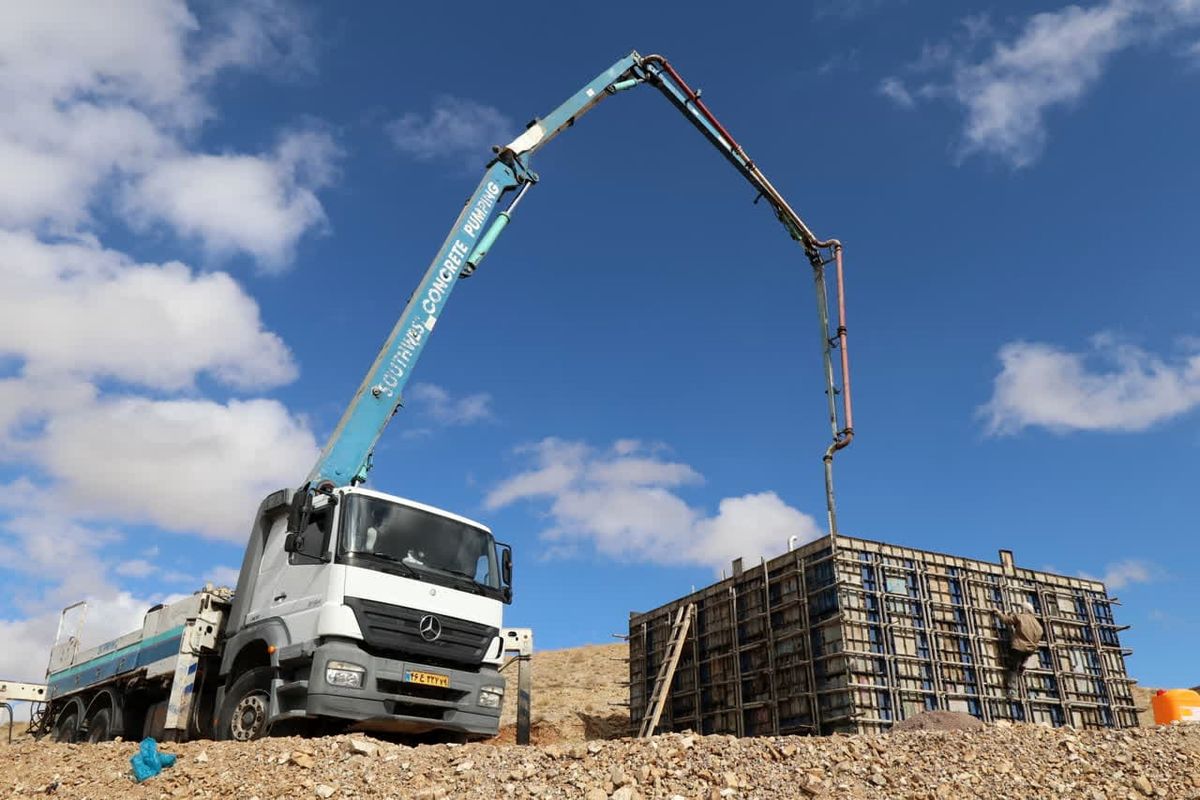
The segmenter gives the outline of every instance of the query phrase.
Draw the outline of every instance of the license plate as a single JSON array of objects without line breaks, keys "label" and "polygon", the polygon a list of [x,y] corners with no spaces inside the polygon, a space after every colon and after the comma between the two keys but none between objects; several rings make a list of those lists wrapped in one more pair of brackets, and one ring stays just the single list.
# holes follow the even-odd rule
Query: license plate
[{"label": "license plate", "polygon": [[405,671],[405,681],[417,684],[445,688],[449,688],[450,684],[449,676],[441,674],[418,671]]}]

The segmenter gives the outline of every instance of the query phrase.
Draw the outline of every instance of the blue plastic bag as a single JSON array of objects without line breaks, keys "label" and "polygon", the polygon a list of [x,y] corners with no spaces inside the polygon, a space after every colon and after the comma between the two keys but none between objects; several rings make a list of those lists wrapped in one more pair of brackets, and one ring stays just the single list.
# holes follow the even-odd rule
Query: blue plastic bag
[{"label": "blue plastic bag", "polygon": [[131,763],[136,781],[141,782],[160,773],[163,768],[172,766],[176,760],[176,755],[158,752],[158,746],[156,740],[152,738],[146,738],[140,743],[139,752],[130,758]]}]

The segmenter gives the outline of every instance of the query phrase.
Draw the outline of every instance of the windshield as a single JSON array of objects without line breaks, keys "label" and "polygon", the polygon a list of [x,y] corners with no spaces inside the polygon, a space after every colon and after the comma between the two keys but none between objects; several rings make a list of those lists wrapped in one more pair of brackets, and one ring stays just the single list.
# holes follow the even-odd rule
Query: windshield
[{"label": "windshield", "polygon": [[349,554],[374,556],[383,560],[402,564],[423,576],[449,575],[459,580],[465,579],[491,589],[499,589],[501,585],[493,537],[485,531],[459,521],[403,505],[362,495],[353,494],[346,497],[342,520],[342,551]]}]

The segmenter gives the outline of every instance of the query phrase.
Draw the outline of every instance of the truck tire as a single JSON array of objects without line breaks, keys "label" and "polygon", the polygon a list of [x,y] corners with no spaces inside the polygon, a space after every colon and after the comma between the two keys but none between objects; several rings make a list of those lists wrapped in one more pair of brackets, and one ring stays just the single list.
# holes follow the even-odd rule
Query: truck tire
[{"label": "truck tire", "polygon": [[79,730],[80,714],[78,705],[73,703],[59,713],[51,729],[51,740],[57,743],[74,743],[77,739]]},{"label": "truck tire", "polygon": [[94,713],[87,723],[87,736],[86,741],[90,743],[95,743],[107,741],[111,738],[112,729],[111,718],[111,711],[107,708],[102,708]]},{"label": "truck tire", "polygon": [[257,667],[246,672],[237,678],[226,694],[218,717],[215,738],[219,740],[249,741],[266,735],[270,698],[270,689],[273,672],[272,667]]}]

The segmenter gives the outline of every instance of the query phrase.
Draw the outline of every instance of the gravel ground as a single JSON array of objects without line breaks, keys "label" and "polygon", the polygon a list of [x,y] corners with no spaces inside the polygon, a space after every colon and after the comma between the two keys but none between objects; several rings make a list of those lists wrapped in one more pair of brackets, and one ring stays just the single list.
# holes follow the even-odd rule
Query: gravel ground
[{"label": "gravel ground", "polygon": [[664,735],[647,740],[598,740],[527,747],[488,745],[404,747],[356,735],[318,739],[278,738],[243,744],[204,742],[163,746],[180,757],[176,765],[143,784],[132,783],[128,759],[135,749],[134,743],[114,742],[96,745],[56,745],[24,741],[0,753],[0,796],[54,796],[66,798],[352,798],[572,798],[631,800],[638,798],[879,798],[1023,798],[1083,798],[1087,800],[1200,799],[1200,726],[1093,732],[1016,725],[973,732],[910,732],[883,736],[789,737],[740,740],[723,736]]}]

